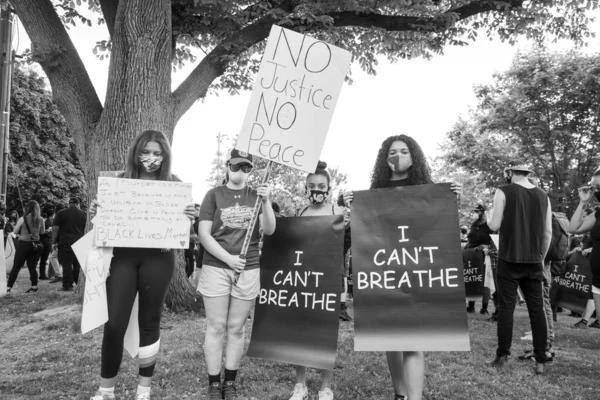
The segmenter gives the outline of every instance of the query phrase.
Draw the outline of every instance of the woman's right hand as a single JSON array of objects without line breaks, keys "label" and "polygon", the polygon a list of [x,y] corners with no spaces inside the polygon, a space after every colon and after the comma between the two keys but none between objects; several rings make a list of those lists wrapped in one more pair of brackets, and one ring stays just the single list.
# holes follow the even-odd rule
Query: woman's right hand
[{"label": "woman's right hand", "polygon": [[353,190],[343,191],[343,196],[344,204],[346,207],[350,206],[351,203],[353,199]]},{"label": "woman's right hand", "polygon": [[580,197],[580,202],[585,204],[589,202],[593,194],[592,189],[590,186],[585,186],[578,189],[579,199]]},{"label": "woman's right hand", "polygon": [[226,262],[228,266],[236,272],[240,273],[244,270],[246,262],[246,260],[242,258],[237,255],[230,255],[227,260]]},{"label": "woman's right hand", "polygon": [[98,207],[100,207],[100,205],[96,198],[91,203],[89,209],[90,219],[93,219],[95,216],[97,212]]}]

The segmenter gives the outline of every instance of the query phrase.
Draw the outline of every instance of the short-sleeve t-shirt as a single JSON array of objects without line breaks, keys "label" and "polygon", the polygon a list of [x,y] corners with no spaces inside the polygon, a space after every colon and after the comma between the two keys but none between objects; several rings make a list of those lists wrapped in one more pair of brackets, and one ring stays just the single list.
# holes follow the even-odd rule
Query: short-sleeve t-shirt
[{"label": "short-sleeve t-shirt", "polygon": [[[246,187],[240,190],[233,190],[224,185],[212,189],[207,192],[200,208],[200,221],[213,221],[211,235],[224,250],[233,255],[240,254],[256,201],[258,197],[256,191]],[[257,223],[254,228],[246,256],[246,270],[259,269],[259,224]],[[227,264],[205,250],[203,264],[215,267],[230,269]]]},{"label": "short-sleeve t-shirt", "polygon": [[84,234],[87,218],[85,212],[75,206],[70,206],[62,210],[57,213],[53,221],[53,226],[59,226],[58,236],[59,234],[58,245],[61,246],[70,246],[79,240]]}]

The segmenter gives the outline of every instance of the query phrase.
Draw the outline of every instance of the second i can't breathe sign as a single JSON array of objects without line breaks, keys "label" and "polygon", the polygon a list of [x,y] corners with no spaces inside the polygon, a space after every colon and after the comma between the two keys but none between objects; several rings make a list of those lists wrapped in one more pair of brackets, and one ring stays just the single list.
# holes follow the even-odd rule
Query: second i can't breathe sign
[{"label": "second i can't breathe sign", "polygon": [[245,118],[236,146],[238,150],[310,173],[315,170],[341,89],[351,61],[351,53],[322,41],[274,25],[271,30]]}]

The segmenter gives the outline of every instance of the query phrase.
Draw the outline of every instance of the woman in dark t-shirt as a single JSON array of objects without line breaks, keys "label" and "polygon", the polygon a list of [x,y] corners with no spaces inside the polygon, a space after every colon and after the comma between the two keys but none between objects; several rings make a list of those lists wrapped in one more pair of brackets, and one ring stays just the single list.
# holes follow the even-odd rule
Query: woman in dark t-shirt
[{"label": "woman in dark t-shirt", "polygon": [[[424,154],[418,143],[413,138],[406,135],[390,136],[383,142],[378,154],[372,174],[370,189],[428,184],[433,183],[430,173],[430,169]],[[403,400],[407,398],[411,400],[421,400],[423,391],[425,370],[424,355],[423,351],[408,351],[398,352],[387,351],[387,360],[395,392],[395,400]],[[349,191],[343,195],[345,205],[349,205],[353,197],[353,193]],[[459,197],[462,189],[461,184],[453,183],[451,188]]]}]

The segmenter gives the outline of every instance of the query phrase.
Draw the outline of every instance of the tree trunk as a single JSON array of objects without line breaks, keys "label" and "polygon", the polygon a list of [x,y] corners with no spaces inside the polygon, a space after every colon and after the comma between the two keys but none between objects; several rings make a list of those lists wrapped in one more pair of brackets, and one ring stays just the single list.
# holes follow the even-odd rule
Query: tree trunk
[{"label": "tree trunk", "polygon": [[176,264],[175,271],[168,293],[167,292],[166,304],[169,309],[174,312],[189,311],[201,312],[202,306],[202,299],[190,283],[185,272],[186,262],[183,250],[177,250],[176,255]]}]

